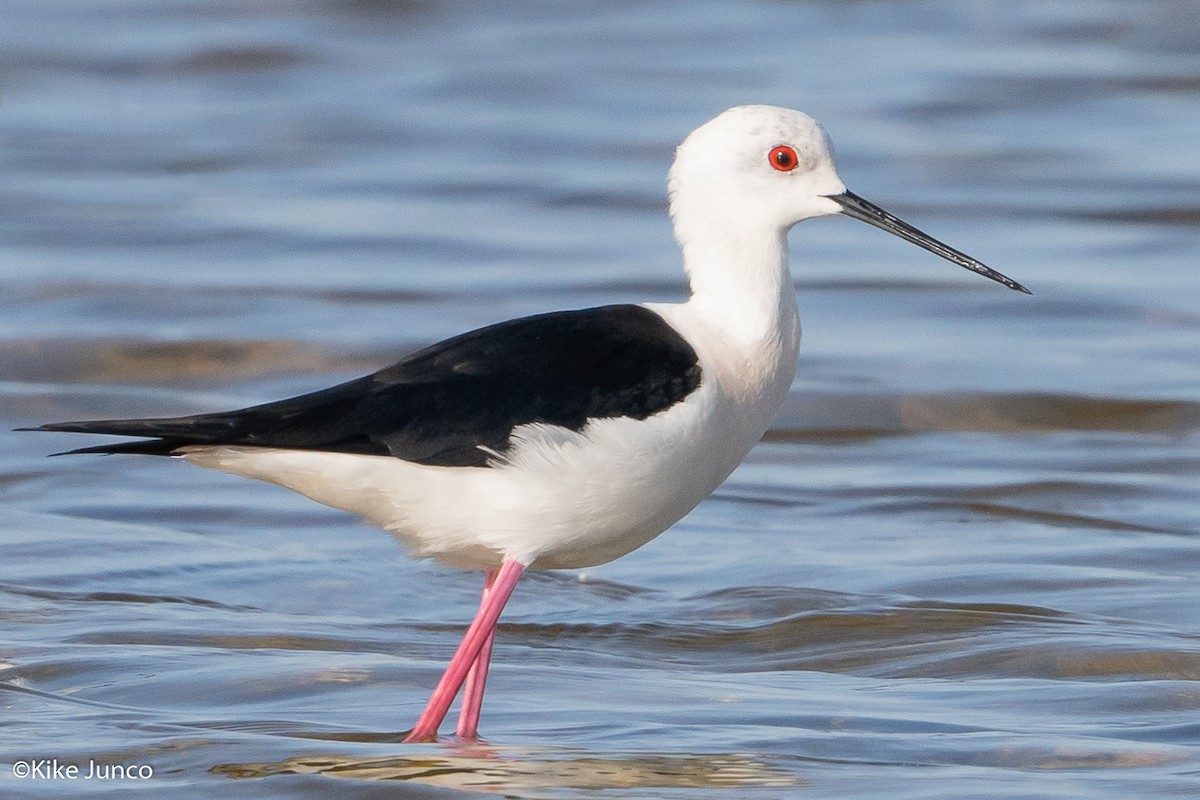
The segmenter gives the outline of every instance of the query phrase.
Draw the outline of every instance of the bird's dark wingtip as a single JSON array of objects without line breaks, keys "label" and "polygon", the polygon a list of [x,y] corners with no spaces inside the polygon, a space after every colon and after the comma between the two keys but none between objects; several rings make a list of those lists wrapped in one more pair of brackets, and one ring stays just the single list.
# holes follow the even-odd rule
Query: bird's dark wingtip
[{"label": "bird's dark wingtip", "polygon": [[14,428],[13,432],[69,432],[88,433],[93,432],[91,428],[99,423],[90,421],[74,422],[46,423],[34,426],[25,426]]},{"label": "bird's dark wingtip", "polygon": [[180,442],[162,439],[154,439],[129,442],[90,446],[50,454],[50,457],[73,455],[112,455],[117,454],[140,455],[171,456],[184,444]]},{"label": "bird's dark wingtip", "polygon": [[[86,454],[125,454],[170,455],[187,442],[172,438],[144,438],[138,441],[97,445],[51,453],[49,457]],[[137,435],[97,429],[98,426],[107,426],[108,422],[64,422],[14,428],[14,432],[43,432],[96,433],[114,435]]]}]

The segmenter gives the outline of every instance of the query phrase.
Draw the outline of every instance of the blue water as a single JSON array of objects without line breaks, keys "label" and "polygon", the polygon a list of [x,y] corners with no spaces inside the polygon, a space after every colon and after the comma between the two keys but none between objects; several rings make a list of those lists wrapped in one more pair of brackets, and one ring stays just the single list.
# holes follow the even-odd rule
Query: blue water
[{"label": "blue water", "polygon": [[[44,457],[85,441],[59,434],[0,433],[0,793],[5,797],[128,794],[162,797],[651,797],[1128,798],[1193,796],[1200,787],[1200,269],[1200,50],[1200,20],[1190,2],[749,2],[541,4],[402,3],[373,0],[285,3],[11,1],[0,22],[0,431],[60,419],[190,413],[265,401],[366,373],[439,338],[515,315],[611,302],[680,299],[686,290],[665,212],[665,173],[678,140],[726,106],[761,101],[805,109],[827,125],[849,188],[1031,287],[1025,298],[848,219],[808,221],[790,237],[805,337],[796,385],[774,428],[723,488],[659,540],[609,566],[524,578],[503,618],[479,744],[400,745],[475,607],[480,577],[406,559],[389,536],[284,491],[159,459]],[[102,780],[16,772],[58,763],[147,766],[151,777]]]}]

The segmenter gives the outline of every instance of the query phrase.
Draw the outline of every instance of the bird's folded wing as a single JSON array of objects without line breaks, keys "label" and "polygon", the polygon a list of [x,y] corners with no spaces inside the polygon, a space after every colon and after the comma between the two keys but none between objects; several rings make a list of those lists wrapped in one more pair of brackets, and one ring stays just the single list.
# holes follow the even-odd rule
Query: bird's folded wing
[{"label": "bird's folded wing", "polygon": [[438,343],[376,373],[317,392],[234,411],[173,418],[51,423],[36,429],[144,437],[151,440],[81,448],[69,452],[168,454],[190,445],[232,445],[291,448],[388,456],[438,466],[488,466],[489,452],[504,453],[514,427],[537,422],[580,431],[591,419],[625,416],[644,419],[686,398],[700,384],[701,372],[694,348],[657,314],[637,305],[617,305],[539,315],[496,324]]}]

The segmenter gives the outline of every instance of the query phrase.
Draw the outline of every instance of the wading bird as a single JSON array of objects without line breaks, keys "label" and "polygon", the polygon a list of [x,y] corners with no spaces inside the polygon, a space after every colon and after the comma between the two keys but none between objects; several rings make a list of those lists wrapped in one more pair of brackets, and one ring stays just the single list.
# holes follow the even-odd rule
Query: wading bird
[{"label": "wading bird", "polygon": [[794,377],[801,328],[788,263],[787,232],[800,220],[838,213],[867,222],[1017,291],[1025,287],[921,232],[848,190],[836,173],[827,135],[813,119],[798,111],[762,105],[731,108],[692,132],[679,147],[669,174],[669,210],[692,291],[686,303],[617,305],[537,315],[494,324],[431,346],[371,375],[317,392],[239,410],[174,418],[53,423],[38,430],[143,437],[138,441],[99,445],[70,452],[174,455],[191,463],[287,487],[326,505],[352,512],[388,530],[414,555],[485,573],[485,588],[477,615],[406,741],[430,741],[465,683],[457,735],[475,739],[496,623],[524,569],[581,568],[611,561],[643,545],[676,522],[721,484],[768,428]]}]

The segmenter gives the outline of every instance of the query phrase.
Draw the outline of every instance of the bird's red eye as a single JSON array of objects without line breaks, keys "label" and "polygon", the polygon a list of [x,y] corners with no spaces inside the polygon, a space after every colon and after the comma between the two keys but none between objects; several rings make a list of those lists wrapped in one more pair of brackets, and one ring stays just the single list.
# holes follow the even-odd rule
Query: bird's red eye
[{"label": "bird's red eye", "polygon": [[795,151],[792,147],[785,145],[780,145],[773,148],[770,152],[768,158],[772,167],[779,171],[786,172],[794,170],[798,164],[798,157]]}]

